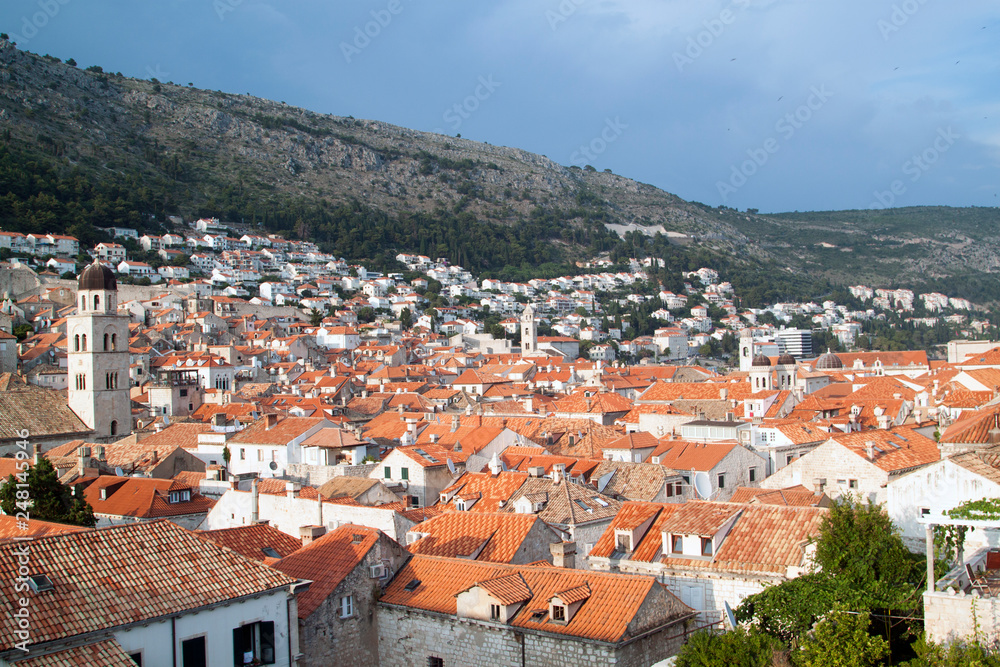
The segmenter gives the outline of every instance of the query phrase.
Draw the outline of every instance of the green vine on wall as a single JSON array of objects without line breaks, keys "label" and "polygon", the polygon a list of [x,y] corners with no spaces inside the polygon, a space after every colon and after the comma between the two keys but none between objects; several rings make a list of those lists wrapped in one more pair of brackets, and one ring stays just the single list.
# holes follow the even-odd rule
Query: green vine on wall
[{"label": "green vine on wall", "polygon": [[[950,564],[956,564],[960,554],[963,550],[965,541],[969,526],[957,525],[946,525],[944,526],[935,526],[934,531],[935,548],[940,556],[948,560]],[[954,519],[965,519],[979,521],[1000,520],[1000,499],[992,498],[965,502],[952,509],[945,512],[948,517]]]}]

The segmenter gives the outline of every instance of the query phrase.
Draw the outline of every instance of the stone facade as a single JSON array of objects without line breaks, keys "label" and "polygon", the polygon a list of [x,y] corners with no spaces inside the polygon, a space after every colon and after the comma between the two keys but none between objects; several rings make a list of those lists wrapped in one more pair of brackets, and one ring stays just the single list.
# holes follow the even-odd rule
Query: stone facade
[{"label": "stone facade", "polygon": [[319,487],[331,479],[342,476],[359,477],[369,477],[379,465],[375,463],[354,466],[344,465],[325,465],[289,464],[286,468],[286,474],[288,478],[305,486]]},{"label": "stone facade", "polygon": [[[875,503],[884,503],[887,499],[886,485],[889,479],[889,473],[834,441],[830,440],[779,470],[760,484],[762,488],[779,489],[800,485],[817,492],[821,490],[832,500],[849,493]],[[826,480],[826,484],[819,488],[820,480]]]},{"label": "stone facade", "polygon": [[[382,534],[376,544],[359,564],[308,618],[299,620],[300,644],[304,657],[298,664],[302,667],[325,667],[329,665],[350,665],[356,667],[376,667],[381,664],[379,652],[379,616],[377,612],[377,603],[383,584],[388,578],[377,579],[371,577],[371,566],[387,565],[390,572],[395,573],[409,557],[405,549]],[[348,595],[353,596],[353,613],[345,618],[341,616],[340,598]]]},{"label": "stone facade", "polygon": [[949,642],[961,639],[970,640],[978,634],[978,639],[986,645],[991,645],[1000,640],[1000,600],[992,597],[980,597],[978,593],[968,594],[950,589],[946,592],[925,592],[923,596],[924,610],[924,627],[928,641],[937,642]]},{"label": "stone facade", "polygon": [[[389,667],[425,667],[431,657],[442,658],[444,665],[475,665],[488,661],[491,667],[511,667],[559,665],[646,667],[676,654],[687,637],[687,631],[694,626],[683,620],[654,630],[649,634],[633,641],[614,644],[508,626],[501,623],[478,620],[381,604],[378,609],[380,664]],[[667,604],[666,600],[650,602],[650,609],[640,611],[637,621],[645,620],[654,615],[658,606]]]}]

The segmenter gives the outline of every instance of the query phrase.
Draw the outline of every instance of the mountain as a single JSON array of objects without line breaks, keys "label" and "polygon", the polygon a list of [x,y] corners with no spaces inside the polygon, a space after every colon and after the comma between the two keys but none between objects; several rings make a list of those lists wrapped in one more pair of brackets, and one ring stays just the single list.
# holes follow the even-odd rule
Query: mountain
[{"label": "mountain", "polygon": [[[735,271],[742,282],[766,284],[761,296],[803,296],[832,285],[863,281],[876,285],[932,284],[974,300],[996,292],[1000,253],[998,209],[928,208],[768,215],[704,206],[616,174],[565,166],[523,150],[411,130],[380,122],[321,114],[256,97],[128,78],[93,67],[83,70],[52,57],[34,55],[0,39],[0,194],[0,227],[18,231],[69,231],[86,242],[103,238],[102,228],[121,225],[162,232],[168,215],[211,216],[318,242],[327,250],[349,258],[388,263],[399,250],[441,256],[485,274],[515,277],[564,271],[568,262],[610,252],[613,258],[654,253],[668,258],[672,272],[709,264]],[[969,285],[977,294],[960,293]]]}]

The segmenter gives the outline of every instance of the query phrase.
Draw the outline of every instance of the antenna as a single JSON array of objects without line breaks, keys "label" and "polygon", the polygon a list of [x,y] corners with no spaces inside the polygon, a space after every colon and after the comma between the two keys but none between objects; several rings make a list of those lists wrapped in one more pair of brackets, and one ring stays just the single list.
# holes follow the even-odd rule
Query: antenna
[{"label": "antenna", "polygon": [[712,494],[710,476],[704,471],[695,472],[693,478],[695,490],[700,498],[704,500],[709,500]]},{"label": "antenna", "polygon": [[738,625],[736,621],[735,616],[728,601],[724,601],[724,609],[728,620],[732,629],[736,629]]},{"label": "antenna", "polygon": [[450,458],[449,457],[446,461],[449,471],[453,476],[456,472],[456,468],[454,464]]}]

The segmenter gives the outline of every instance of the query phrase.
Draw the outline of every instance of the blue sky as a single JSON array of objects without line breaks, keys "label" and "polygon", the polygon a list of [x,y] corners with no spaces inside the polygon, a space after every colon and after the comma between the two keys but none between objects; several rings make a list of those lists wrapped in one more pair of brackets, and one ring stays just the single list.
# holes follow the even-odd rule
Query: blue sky
[{"label": "blue sky", "polygon": [[507,0],[496,2],[405,0],[322,1],[318,0],[5,0],[0,8],[0,28],[27,49],[134,76],[265,97],[325,113],[371,119],[539,152],[564,165],[585,163],[658,186],[686,199],[766,212],[920,205],[1000,206],[1000,4],[993,0],[721,0]]}]

